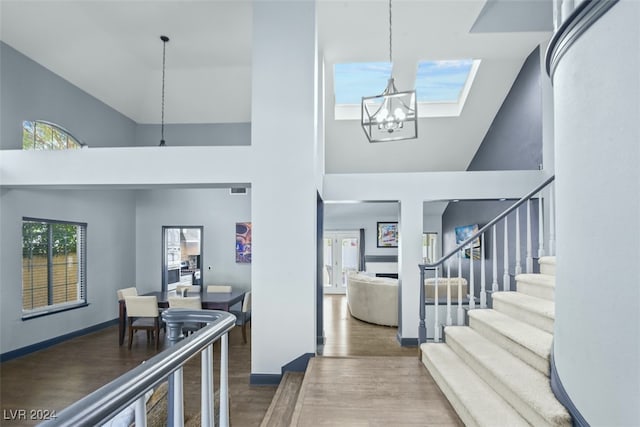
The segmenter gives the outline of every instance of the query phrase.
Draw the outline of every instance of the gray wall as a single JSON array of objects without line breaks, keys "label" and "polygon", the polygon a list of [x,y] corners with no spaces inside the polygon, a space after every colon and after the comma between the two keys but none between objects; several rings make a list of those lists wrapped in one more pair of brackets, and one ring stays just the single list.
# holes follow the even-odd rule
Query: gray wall
[{"label": "gray wall", "polygon": [[249,290],[251,286],[251,264],[235,263],[235,223],[251,221],[251,190],[244,196],[230,195],[228,189],[166,189],[164,190],[138,190],[136,197],[135,229],[136,239],[136,263],[137,267],[135,284],[143,292],[161,290],[161,262],[162,250],[161,231],[163,225],[174,226],[204,226],[202,266],[204,270],[203,284],[226,284]]},{"label": "gray wall", "polygon": [[[164,134],[167,146],[237,146],[251,145],[251,123],[221,123],[219,124],[165,124]],[[161,138],[161,126],[157,124],[140,124],[136,126],[135,135],[135,146],[157,146]]]},{"label": "gray wall", "polygon": [[[469,171],[538,169],[542,161],[542,112],[540,78],[541,71],[538,47],[527,58],[510,91],[503,103],[480,147],[468,168]],[[457,203],[450,203],[443,214],[442,226],[443,230],[443,254],[455,248],[454,227],[478,223],[481,227],[513,204],[514,201],[461,201]],[[538,233],[538,205],[536,201],[531,206],[533,253],[537,257]],[[514,273],[515,213],[509,216],[510,273]],[[502,249],[498,251],[498,281],[502,284],[503,262]],[[525,229],[521,226],[521,245],[522,265],[524,270],[525,244]],[[469,260],[463,259],[463,274],[467,274],[469,267]],[[498,228],[498,240],[502,246],[503,238],[503,226]],[[520,215],[522,223],[526,217],[526,209],[521,207]],[[487,279],[491,280],[491,266],[489,262],[487,270]],[[476,278],[479,278],[479,263],[475,263]],[[457,258],[451,266],[457,275]],[[491,248],[492,244],[490,237],[486,240],[487,248]],[[487,249],[485,254],[489,260],[492,252]],[[476,296],[479,290],[479,279],[476,288]]]},{"label": "gray wall", "polygon": [[[455,227],[473,224],[477,224],[482,227],[512,205],[516,200],[508,200],[506,201],[462,201],[455,203],[450,203],[443,216],[443,244],[446,253],[456,247]],[[509,256],[509,273],[514,275],[515,267],[515,212],[508,216]],[[503,259],[504,224],[500,222],[496,230],[497,241],[499,242],[497,254],[498,266],[497,276],[501,290],[503,281],[502,277],[504,272]],[[492,255],[493,241],[491,231],[485,236],[485,256],[487,260],[485,267],[485,277],[488,289],[492,281]],[[526,205],[520,208],[520,242],[522,271],[525,272],[526,238]],[[538,206],[537,201],[533,201],[531,205],[532,239],[532,256],[537,257],[538,241]],[[480,262],[474,262],[475,286],[475,296],[479,297],[480,283]],[[462,276],[469,278],[470,259],[462,259]],[[451,274],[457,276],[458,266],[458,258],[454,255],[451,266]],[[534,261],[534,271],[538,271],[538,267]],[[514,289],[515,281],[511,280],[512,289]]]},{"label": "gray wall", "polygon": [[0,130],[0,149],[22,149],[22,121],[27,120],[43,120],[55,123],[65,128],[78,138],[92,147],[117,146],[128,146],[134,143],[136,123],[45,68],[4,43],[0,42]]},{"label": "gray wall", "polygon": [[513,85],[504,101],[467,170],[472,171],[501,170],[537,170],[542,163],[542,96],[540,82],[540,55],[538,47],[527,58]]},{"label": "gray wall", "polygon": [[[108,321],[118,317],[116,289],[133,286],[136,272],[135,235],[135,207],[133,191],[17,190],[2,189],[0,193],[0,250],[2,255],[0,259],[0,353],[4,353]],[[47,219],[87,222],[87,295],[89,306],[23,321],[21,320],[22,280],[21,270],[22,220],[24,216]]]},{"label": "gray wall", "polygon": [[[138,124],[27,57],[7,44],[0,42],[0,92],[2,96],[0,102],[0,149],[22,149],[22,121],[27,120],[43,120],[55,123],[65,128],[90,147],[135,146],[157,146],[160,140],[161,126],[157,124]],[[165,124],[165,139],[168,146],[210,146],[214,145],[237,146],[251,144],[251,123],[224,123],[222,124]]]}]

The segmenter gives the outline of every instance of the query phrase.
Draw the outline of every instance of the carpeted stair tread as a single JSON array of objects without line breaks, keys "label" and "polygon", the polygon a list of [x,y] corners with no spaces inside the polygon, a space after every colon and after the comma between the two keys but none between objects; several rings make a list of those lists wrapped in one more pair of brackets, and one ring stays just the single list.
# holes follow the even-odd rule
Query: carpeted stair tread
[{"label": "carpeted stair tread", "polygon": [[555,276],[556,272],[556,256],[544,256],[539,259],[540,273],[545,274],[551,275]]},{"label": "carpeted stair tread", "polygon": [[533,425],[571,426],[571,418],[567,411],[556,399],[551,389],[548,377],[507,351],[488,340],[470,327],[462,326],[450,326],[445,329],[446,342],[458,356],[462,359],[483,379],[499,394],[506,400],[528,421]]},{"label": "carpeted stair tread", "polygon": [[549,366],[550,352],[554,335],[549,333],[494,310],[490,309],[478,309],[468,311],[469,320],[471,328],[540,371],[545,375],[549,375]]},{"label": "carpeted stair tread", "polygon": [[523,294],[519,292],[497,292],[492,294],[493,304],[493,309],[521,321],[528,323],[549,333],[553,333],[553,328],[555,316],[555,302]]},{"label": "carpeted stair tread", "polygon": [[552,301],[554,301],[555,287],[555,276],[544,274],[520,274],[515,276],[518,292]]},{"label": "carpeted stair tread", "polygon": [[434,343],[421,344],[422,358],[423,362],[466,426],[530,426],[527,422],[501,397],[483,380],[457,355],[446,344]]}]

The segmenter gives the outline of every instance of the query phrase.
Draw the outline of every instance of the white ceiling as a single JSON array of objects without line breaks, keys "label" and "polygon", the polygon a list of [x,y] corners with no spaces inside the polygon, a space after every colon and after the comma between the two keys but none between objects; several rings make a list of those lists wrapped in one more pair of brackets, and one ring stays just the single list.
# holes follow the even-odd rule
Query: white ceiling
[{"label": "white ceiling", "polygon": [[[166,46],[166,94],[165,123],[227,123],[251,121],[251,74],[252,2],[240,0],[148,0],[130,1],[108,0],[81,1],[41,0],[0,0],[0,39],[138,123],[160,123],[162,44],[158,36],[165,34],[172,39]],[[368,144],[356,120],[337,122],[332,119],[333,102],[331,69],[335,62],[381,61],[388,59],[388,2],[384,0],[317,0],[319,50],[324,57],[326,76],[326,172],[465,170],[528,54],[538,45],[549,39],[548,25],[551,21],[551,0],[393,0],[394,77],[400,91],[413,84],[417,60],[471,58],[483,60],[462,115],[453,119],[420,119],[418,140],[394,144]],[[527,31],[512,32],[521,26]]]}]

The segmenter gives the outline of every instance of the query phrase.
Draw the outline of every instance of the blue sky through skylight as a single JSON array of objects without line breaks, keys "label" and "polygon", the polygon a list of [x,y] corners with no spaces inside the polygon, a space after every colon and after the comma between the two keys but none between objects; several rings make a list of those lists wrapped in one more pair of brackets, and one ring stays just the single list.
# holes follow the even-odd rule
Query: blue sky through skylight
[{"label": "blue sky through skylight", "polygon": [[391,74],[391,63],[385,62],[375,62],[371,63],[359,63],[335,64],[334,69],[334,78],[335,100],[336,104],[360,104],[363,96],[373,96],[381,94],[385,90],[389,78]]},{"label": "blue sky through skylight", "polygon": [[463,60],[429,61],[419,62],[416,80],[416,89],[418,102],[458,102],[462,90],[466,82],[473,63],[472,59],[465,59]]},{"label": "blue sky through skylight", "polygon": [[[418,102],[458,102],[461,92],[464,87],[473,63],[473,59],[465,59],[461,60],[427,61],[419,62],[418,67],[415,87],[417,94]],[[371,63],[358,63],[334,64],[334,85],[336,105],[355,104],[360,104],[362,96],[373,96],[381,94],[387,86],[387,82],[391,74],[391,63],[383,62],[375,62]]]}]

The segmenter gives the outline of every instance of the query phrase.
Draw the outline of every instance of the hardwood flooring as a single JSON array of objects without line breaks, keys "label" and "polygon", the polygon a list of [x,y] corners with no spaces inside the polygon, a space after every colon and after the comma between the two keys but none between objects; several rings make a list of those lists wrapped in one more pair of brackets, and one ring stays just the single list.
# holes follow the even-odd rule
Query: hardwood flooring
[{"label": "hardwood flooring", "polygon": [[[118,346],[117,325],[95,333],[74,339],[23,357],[0,364],[0,426],[29,426],[37,424],[37,420],[11,419],[16,410],[60,410],[146,360],[156,354],[154,342],[147,344],[144,332],[136,334],[132,350]],[[425,368],[418,364],[418,350],[414,348],[401,348],[396,341],[396,328],[371,325],[352,318],[349,313],[344,295],[326,295],[324,301],[324,325],[326,340],[322,359],[353,357],[408,356],[400,358],[414,364],[415,375],[428,375]],[[235,328],[229,336],[229,376],[231,425],[242,427],[259,426],[276,391],[276,386],[250,386],[249,379],[251,364],[251,339],[244,345],[240,328]],[[200,359],[195,358],[187,363],[184,373],[185,391],[185,414],[194,414],[199,408],[200,379]],[[453,411],[434,383],[428,394],[434,413]],[[333,399],[340,397],[343,406],[360,396],[365,397],[369,386],[353,386],[336,393]],[[342,371],[319,370],[329,376],[322,380],[326,383],[345,383]],[[332,410],[326,407],[313,415],[320,418],[314,421],[323,425],[331,416]],[[218,383],[218,346],[214,350],[214,380]],[[378,386],[385,390],[385,380],[379,379]],[[429,425],[428,420],[419,420],[418,424]],[[332,425],[350,425],[337,422]]]}]

